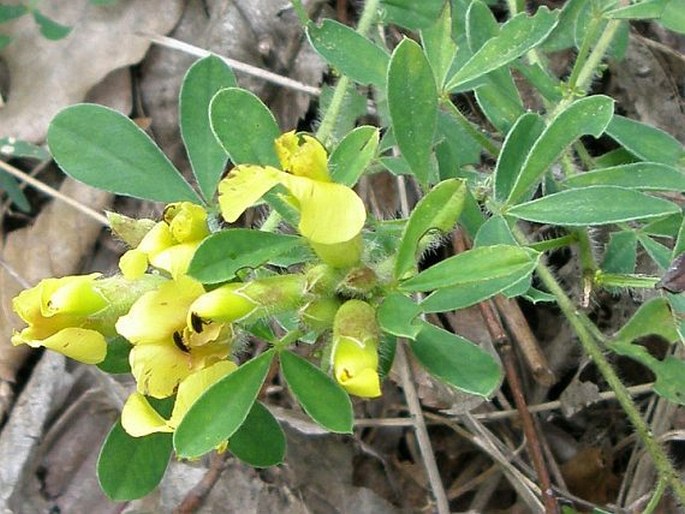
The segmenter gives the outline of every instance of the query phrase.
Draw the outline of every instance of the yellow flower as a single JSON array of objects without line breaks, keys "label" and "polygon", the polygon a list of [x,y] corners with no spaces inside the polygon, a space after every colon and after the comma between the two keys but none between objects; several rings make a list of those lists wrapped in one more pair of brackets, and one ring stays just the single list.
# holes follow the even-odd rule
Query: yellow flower
[{"label": "yellow flower", "polygon": [[180,382],[172,413],[169,419],[163,418],[150,404],[144,395],[138,392],[133,393],[127,400],[122,410],[121,419],[123,428],[133,437],[140,437],[159,432],[173,432],[178,426],[189,409],[204,391],[237,368],[236,364],[230,361],[222,360],[206,368],[191,374]]},{"label": "yellow flower", "polygon": [[119,318],[115,325],[117,332],[134,345],[129,356],[130,365],[137,384],[138,392],[157,398],[163,398],[172,395],[181,381],[193,373],[227,357],[232,339],[232,331],[230,325],[222,323],[209,323],[198,326],[199,330],[192,330],[186,323],[190,305],[204,293],[203,285],[187,276],[181,276],[176,279],[167,281],[156,290],[144,294],[132,306],[128,314]]},{"label": "yellow flower", "polygon": [[381,395],[379,376],[377,370],[379,362],[378,355],[378,328],[375,318],[375,310],[368,303],[358,300],[349,300],[339,308],[334,320],[333,333],[332,363],[333,373],[337,381],[348,393],[365,398],[373,398]]},{"label": "yellow flower", "polygon": [[253,165],[238,165],[219,185],[219,202],[223,217],[229,222],[234,222],[249,207],[259,200],[264,194],[280,183],[288,190],[300,212],[299,232],[313,244],[324,245],[334,245],[352,240],[360,233],[366,218],[364,203],[351,188],[332,182],[328,172],[325,148],[315,139],[309,135],[297,134],[293,131],[282,135],[275,141],[276,151],[283,169]]},{"label": "yellow flower", "polygon": [[91,318],[108,307],[108,302],[95,286],[95,281],[101,274],[96,273],[85,276],[70,276],[42,280],[37,286],[23,291],[13,299],[13,309],[28,326],[20,332],[15,332],[11,339],[13,345],[26,344],[32,347],[44,347],[56,351],[76,360],[90,364],[100,363],[105,358],[107,346],[105,337],[98,329],[101,322]]},{"label": "yellow flower", "polygon": [[209,233],[207,225],[207,213],[203,207],[189,202],[179,202],[167,205],[163,214],[163,220],[155,224],[142,239],[137,247],[126,252],[120,260],[120,269],[127,278],[136,278],[143,274],[147,268],[148,263],[155,267],[166,271],[175,278],[186,272],[189,264],[198,246]]}]

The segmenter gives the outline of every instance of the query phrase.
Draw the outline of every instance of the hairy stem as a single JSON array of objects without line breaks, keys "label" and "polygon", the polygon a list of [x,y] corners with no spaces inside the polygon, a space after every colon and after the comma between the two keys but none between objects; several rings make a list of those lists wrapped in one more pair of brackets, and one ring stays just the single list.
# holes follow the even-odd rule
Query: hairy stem
[{"label": "hairy stem", "polygon": [[[341,76],[337,83],[330,103],[326,111],[316,134],[317,137],[326,147],[330,141],[334,127],[343,105],[344,99],[351,82],[347,76]],[[368,32],[377,13],[380,4],[380,0],[367,0],[364,5],[363,11],[357,27],[357,33],[364,35]]]},{"label": "hairy stem", "polygon": [[[641,416],[626,387],[621,381],[592,335],[593,331],[586,325],[592,323],[577,311],[572,301],[566,294],[550,270],[544,263],[540,262],[537,267],[538,275],[550,293],[554,295],[561,310],[569,322],[587,355],[592,359],[603,377],[614,392],[619,403],[634,427],[640,440],[651,457],[660,479],[669,485],[681,503],[685,505],[685,484],[680,478],[678,473],[671,464],[666,453],[654,437],[648,425]],[[514,227],[515,235],[522,246],[528,243],[527,239],[520,229]]]}]

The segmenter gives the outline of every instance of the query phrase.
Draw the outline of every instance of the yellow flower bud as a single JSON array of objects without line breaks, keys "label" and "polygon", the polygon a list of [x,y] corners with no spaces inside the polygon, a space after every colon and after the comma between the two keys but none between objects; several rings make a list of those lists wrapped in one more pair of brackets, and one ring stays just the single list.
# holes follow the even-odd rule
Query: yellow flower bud
[{"label": "yellow flower bud", "polygon": [[375,309],[365,302],[358,300],[349,300],[339,308],[334,320],[333,335],[333,346],[331,354],[333,373],[338,383],[351,394],[366,398],[373,398],[381,395],[379,374],[377,370],[379,361],[378,354],[379,331],[375,316]]}]

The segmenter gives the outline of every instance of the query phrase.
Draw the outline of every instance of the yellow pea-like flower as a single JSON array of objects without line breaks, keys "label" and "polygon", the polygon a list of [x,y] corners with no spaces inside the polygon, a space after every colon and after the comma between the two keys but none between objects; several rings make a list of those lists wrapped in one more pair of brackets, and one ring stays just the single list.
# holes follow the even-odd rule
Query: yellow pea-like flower
[{"label": "yellow pea-like flower", "polygon": [[353,240],[361,231],[366,219],[366,211],[363,202],[351,188],[330,181],[327,164],[325,148],[311,136],[289,132],[278,138],[275,143],[276,151],[282,166],[282,171],[273,167],[246,164],[235,167],[219,185],[219,202],[223,218],[233,223],[246,209],[254,204],[268,191],[279,184],[287,189],[300,213],[299,232],[314,244],[325,245],[334,245]]},{"label": "yellow pea-like flower", "polygon": [[133,345],[129,357],[132,373],[135,377],[139,393],[157,398],[168,397],[174,393],[180,382],[195,372],[227,357],[230,351],[233,333],[230,325],[225,323],[205,323],[193,330],[186,324],[191,304],[205,293],[201,284],[187,276],[181,276],[174,280],[167,281],[156,290],[146,293],[135,302],[128,313],[116,321],[116,330]]},{"label": "yellow pea-like flower", "polygon": [[210,387],[236,369],[237,365],[231,361],[223,360],[191,374],[180,382],[172,413],[169,419],[163,418],[150,404],[146,397],[139,392],[134,392],[127,400],[122,410],[121,419],[123,428],[133,437],[140,437],[159,432],[173,432],[178,426],[189,409],[202,394]]},{"label": "yellow pea-like flower", "polygon": [[378,351],[379,331],[375,317],[375,309],[367,303],[360,300],[349,300],[339,308],[334,320],[333,331],[333,346],[331,354],[333,373],[337,381],[348,393],[365,398],[374,398],[381,395],[380,380],[377,369],[379,364]]}]

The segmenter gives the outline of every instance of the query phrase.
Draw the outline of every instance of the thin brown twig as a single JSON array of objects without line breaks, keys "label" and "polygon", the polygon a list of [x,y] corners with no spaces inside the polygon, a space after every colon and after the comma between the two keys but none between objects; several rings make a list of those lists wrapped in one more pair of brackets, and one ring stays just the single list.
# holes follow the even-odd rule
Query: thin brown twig
[{"label": "thin brown twig", "polygon": [[198,510],[203,504],[214,486],[227,466],[227,461],[230,455],[226,452],[222,453],[213,453],[210,458],[210,467],[202,478],[186,495],[180,504],[174,509],[173,514],[192,514]]},{"label": "thin brown twig", "polygon": [[418,443],[436,503],[438,514],[450,514],[449,504],[435,458],[418,396],[405,353],[403,340],[399,339],[397,343],[396,358],[397,367],[399,372],[404,393],[411,416]]},{"label": "thin brown twig", "polygon": [[50,196],[71,206],[105,226],[109,226],[109,222],[104,215],[77,201],[65,195],[59,191],[47,185],[15,167],[5,162],[0,160],[0,168],[34,188]]},{"label": "thin brown twig", "polygon": [[[516,407],[520,414],[523,429],[527,442],[528,449],[537,475],[540,481],[543,500],[546,514],[558,514],[559,508],[552,487],[550,476],[545,461],[540,440],[532,415],[528,409],[516,364],[515,356],[508,336],[501,323],[492,301],[487,300],[478,304],[486,326],[495,346],[503,361],[505,373]],[[463,234],[455,234],[454,240],[455,252],[467,250],[469,246]]]}]

